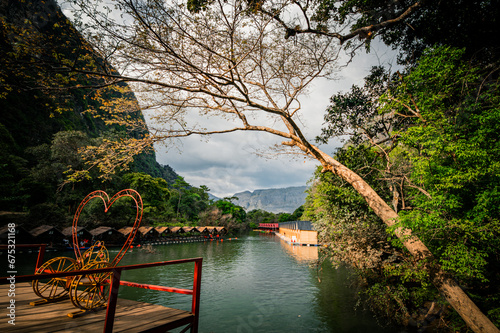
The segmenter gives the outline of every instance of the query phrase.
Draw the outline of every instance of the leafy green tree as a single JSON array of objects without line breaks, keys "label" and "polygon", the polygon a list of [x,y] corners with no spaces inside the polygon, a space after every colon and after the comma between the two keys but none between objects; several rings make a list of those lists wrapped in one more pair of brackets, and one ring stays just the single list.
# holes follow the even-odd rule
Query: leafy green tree
[{"label": "leafy green tree", "polygon": [[155,218],[160,218],[170,210],[172,210],[168,204],[170,196],[169,186],[166,180],[161,178],[154,178],[151,176],[144,173],[127,173],[122,177],[122,181],[129,187],[139,192],[143,200],[144,208],[144,215],[145,221]]},{"label": "leafy green tree", "polygon": [[[500,246],[500,222],[499,218],[500,196],[500,145],[497,138],[500,128],[500,92],[497,74],[476,64],[464,57],[465,50],[447,47],[438,47],[426,51],[416,67],[394,88],[383,97],[385,112],[392,112],[411,119],[412,123],[407,130],[400,132],[401,142],[408,147],[408,158],[412,166],[410,180],[422,190],[414,191],[411,203],[414,209],[402,211],[401,221],[420,235],[439,259],[443,267],[475,292],[482,297],[481,304],[489,304],[491,313],[499,313],[498,307],[491,308],[492,300],[500,297],[498,274]],[[499,325],[500,317],[493,316]]]},{"label": "leafy green tree", "polygon": [[[282,138],[282,147],[318,160],[325,171],[332,172],[352,185],[387,226],[395,226],[399,215],[364,179],[310,142],[301,125],[301,96],[315,79],[329,76],[334,72],[339,49],[332,39],[340,36],[333,34],[325,34],[318,30],[303,34],[297,20],[293,26],[285,25],[271,3],[257,3],[249,8],[244,1],[216,1],[207,3],[206,9],[195,14],[189,13],[184,4],[169,4],[157,1],[138,2],[117,0],[106,6],[114,15],[103,14],[100,7],[82,0],[77,15],[86,15],[84,32],[100,53],[122,68],[121,74],[96,68],[91,69],[95,77],[103,80],[105,85],[119,82],[134,82],[137,92],[146,98],[145,105],[158,112],[156,121],[163,126],[152,136],[133,142],[133,149],[128,148],[130,141],[120,141],[108,144],[104,147],[109,157],[118,152],[137,153],[154,143],[194,135],[205,135],[246,131],[262,131]],[[474,330],[492,326],[461,288],[446,275],[423,242],[408,229],[401,226],[392,230],[416,259],[427,261],[427,268],[436,287],[446,295],[448,300]],[[358,36],[365,38],[393,22],[402,22],[425,2],[416,2],[396,13],[395,19],[357,28],[339,39],[344,40]],[[204,116],[220,116],[228,127],[221,127],[219,122],[208,124],[202,128],[197,120],[200,113]],[[310,6],[299,7],[299,14],[308,13]],[[115,18],[121,15],[131,20],[125,24]],[[291,40],[283,39],[284,31],[289,37],[302,36]],[[80,72],[66,65],[67,73]],[[361,13],[355,12],[348,17],[356,19]],[[270,14],[263,17],[265,8],[270,9]],[[260,115],[268,115],[265,121],[260,121]],[[102,158],[104,165],[113,159]],[[190,117],[189,112],[195,112],[196,116]],[[301,4],[293,1],[292,6]]]},{"label": "leafy green tree", "polygon": [[302,204],[301,206],[294,210],[294,211],[291,216],[291,219],[294,221],[302,220],[301,219],[304,212],[304,207]]},{"label": "leafy green tree", "polygon": [[209,188],[203,185],[198,188],[192,186],[185,181],[183,177],[178,176],[174,184],[171,184],[171,195],[169,201],[171,206],[174,207],[174,217],[179,221],[185,220],[186,221],[190,221],[195,225],[199,218],[199,214],[206,210],[210,205],[210,200],[208,194]]},{"label": "leafy green tree", "polygon": [[246,219],[248,223],[252,223],[258,226],[259,223],[274,223],[278,222],[276,215],[276,214],[259,209],[255,209],[248,212],[247,213]]},{"label": "leafy green tree", "polygon": [[[326,117],[329,122],[322,139],[351,130],[352,138],[336,155],[337,159],[358,173],[400,213],[400,221],[416,232],[425,242],[444,268],[469,289],[477,301],[498,324],[497,290],[499,235],[497,190],[498,184],[499,147],[496,138],[499,127],[499,94],[497,74],[466,58],[464,50],[442,47],[427,50],[416,66],[398,78],[379,74],[369,76],[363,89],[355,87],[351,92],[334,96]],[[414,276],[408,273],[419,268],[413,265],[405,252],[392,247],[388,248],[380,232],[381,225],[369,210],[364,210],[364,201],[343,183],[318,173],[306,206],[305,217],[316,220],[323,235],[332,241],[332,257],[359,267],[360,258],[370,258],[367,253],[353,260],[361,249],[378,249],[393,255],[380,255],[377,270],[368,275],[372,283],[368,293],[372,300],[390,299],[392,295],[400,295],[392,301],[406,304],[408,310],[414,309],[423,296],[431,297],[428,287],[429,276]],[[382,89],[373,89],[374,78],[385,78],[380,81]],[[392,293],[386,294],[384,284],[391,290],[397,287]],[[377,302],[387,309],[390,302]],[[365,211],[360,223],[356,215]],[[398,261],[386,262],[395,255]],[[360,240],[371,239],[365,245]],[[392,282],[382,277],[391,277]],[[362,269],[365,276],[369,271]],[[355,244],[350,247],[341,244]]]},{"label": "leafy green tree", "polygon": [[278,222],[283,222],[292,221],[291,216],[291,214],[287,213],[282,213],[278,214]]},{"label": "leafy green tree", "polygon": [[304,207],[302,206],[298,207],[293,213],[279,213],[277,217],[278,218],[278,222],[297,221],[301,218],[304,211]]},{"label": "leafy green tree", "polygon": [[[29,175],[20,182],[20,190],[27,194],[30,198],[28,206],[32,207],[38,204],[51,203],[66,208],[68,212],[72,211],[82,198],[95,188],[93,182],[88,178],[77,185],[62,187],[61,186],[65,178],[65,172],[69,169],[80,169],[83,165],[83,161],[79,153],[79,149],[93,142],[85,133],[78,131],[62,131],[55,134],[51,143],[28,148],[26,149],[26,153],[29,158],[31,166]],[[46,205],[43,207],[50,207]]]},{"label": "leafy green tree", "polygon": [[175,202],[176,212],[177,217],[181,216],[180,215],[181,209],[181,204],[183,196],[184,193],[188,191],[189,183],[187,183],[184,179],[184,178],[179,176],[176,180],[172,186],[176,191],[172,198]]},{"label": "leafy green tree", "polygon": [[27,167],[28,161],[18,156],[16,152],[19,148],[16,147],[15,142],[8,130],[0,123],[0,210],[8,211],[13,210],[21,210],[26,207],[26,196],[21,193],[19,193],[18,188],[19,181],[26,177],[28,172]]},{"label": "leafy green tree", "polygon": [[216,201],[215,206],[219,209],[220,209],[223,215],[230,214],[234,220],[238,223],[242,223],[244,222],[246,217],[246,213],[244,209],[242,207],[235,204],[231,201],[234,198],[224,198],[224,199]]}]

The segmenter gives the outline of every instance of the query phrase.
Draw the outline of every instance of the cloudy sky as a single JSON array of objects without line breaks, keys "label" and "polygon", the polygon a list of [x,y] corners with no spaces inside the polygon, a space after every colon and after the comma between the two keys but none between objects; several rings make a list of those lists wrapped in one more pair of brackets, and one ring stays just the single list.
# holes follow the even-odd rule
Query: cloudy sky
[{"label": "cloudy sky", "polygon": [[[210,189],[210,193],[218,197],[226,197],[242,191],[307,185],[316,167],[319,163],[315,160],[291,155],[275,155],[268,149],[283,140],[264,132],[239,132],[209,137],[190,137],[182,139],[181,143],[173,147],[155,146],[158,163],[170,166],[191,185],[196,186],[206,185]],[[325,110],[332,95],[340,91],[348,91],[353,84],[362,85],[363,79],[368,73],[371,66],[381,64],[395,67],[396,59],[395,52],[386,47],[382,43],[373,42],[370,54],[360,50],[351,63],[337,74],[337,80],[316,80],[310,90],[310,95],[302,97],[302,122],[304,135],[313,143],[316,136],[320,134]],[[329,154],[342,145],[339,140],[333,140],[326,146],[321,146],[322,150]],[[73,13],[71,7],[60,1],[65,14],[71,18]]]},{"label": "cloudy sky", "polygon": [[[157,159],[159,163],[170,166],[189,183],[195,186],[206,185],[210,189],[210,193],[219,197],[226,197],[242,191],[306,185],[319,162],[312,160],[306,160],[297,156],[273,154],[268,148],[283,140],[279,138],[263,132],[238,132],[240,133],[224,134],[208,138],[190,137],[182,140],[182,144],[174,148],[156,147]],[[395,54],[382,45],[373,46],[371,53],[367,54],[362,51],[355,57],[353,62],[340,71],[338,80],[318,80],[311,90],[310,94],[302,99],[303,107],[303,123],[307,137],[314,143],[313,138],[320,134],[324,112],[328,104],[330,96],[339,91],[348,91],[353,84],[361,85],[371,66],[379,64],[396,64]],[[333,141],[327,146],[322,146],[323,151],[330,154],[342,144],[337,140]],[[268,151],[263,158],[261,153]]]}]

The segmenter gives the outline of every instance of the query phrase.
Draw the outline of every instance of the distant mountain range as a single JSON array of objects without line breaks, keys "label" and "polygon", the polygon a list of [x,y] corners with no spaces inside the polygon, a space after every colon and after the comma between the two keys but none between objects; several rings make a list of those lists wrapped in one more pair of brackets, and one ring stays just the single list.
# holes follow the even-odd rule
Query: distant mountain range
[{"label": "distant mountain range", "polygon": [[307,186],[301,186],[295,187],[269,189],[260,189],[252,192],[246,191],[234,194],[233,196],[239,199],[235,204],[244,208],[247,212],[256,209],[261,209],[269,212],[278,213],[283,212],[288,213],[292,213],[299,207],[304,204],[307,193],[305,193]]}]

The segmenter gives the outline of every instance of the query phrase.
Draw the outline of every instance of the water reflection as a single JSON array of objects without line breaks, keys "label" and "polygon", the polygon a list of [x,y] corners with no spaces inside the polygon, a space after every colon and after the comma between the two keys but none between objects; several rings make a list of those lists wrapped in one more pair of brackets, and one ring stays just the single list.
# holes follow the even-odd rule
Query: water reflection
[{"label": "water reflection", "polygon": [[309,329],[302,327],[297,327],[297,332],[390,332],[401,332],[400,328],[388,325],[384,326],[377,322],[371,313],[362,309],[362,306],[356,306],[358,290],[355,275],[345,267],[334,268],[327,260],[320,260],[320,247],[314,246],[301,246],[293,245],[281,239],[276,238],[284,252],[293,258],[301,265],[309,265],[309,282],[303,284],[305,288],[309,284],[308,289],[313,296],[309,303],[313,311],[312,316],[317,319]]},{"label": "water reflection", "polygon": [[[314,265],[318,257],[318,247],[292,246],[271,235],[252,234],[234,241],[177,244],[153,246],[153,253],[140,249],[134,248],[123,259],[120,265],[142,263],[194,257],[204,257],[203,264],[200,315],[200,332],[224,333],[229,332],[261,332],[265,333],[298,332],[398,332],[394,327],[380,327],[369,313],[354,310],[356,292],[350,284],[349,272],[346,268],[334,269],[327,262],[318,267]],[[193,264],[161,267],[145,270],[133,270],[124,272],[122,278],[129,281],[183,288],[192,288]],[[190,309],[192,300],[189,296],[121,286],[119,297],[138,300],[186,310]],[[30,266],[32,271],[35,260],[31,260]]]},{"label": "water reflection", "polygon": [[308,263],[313,262],[318,260],[318,246],[304,246],[292,245],[288,243],[281,239],[279,241],[284,249],[300,263]]}]

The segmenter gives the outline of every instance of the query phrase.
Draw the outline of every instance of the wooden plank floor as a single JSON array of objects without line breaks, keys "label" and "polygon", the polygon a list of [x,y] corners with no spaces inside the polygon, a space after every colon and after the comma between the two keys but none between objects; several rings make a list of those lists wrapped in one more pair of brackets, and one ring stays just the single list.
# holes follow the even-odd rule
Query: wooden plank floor
[{"label": "wooden plank floor", "polygon": [[[69,299],[58,302],[35,306],[28,305],[30,302],[40,300],[34,293],[29,283],[17,283],[15,291],[15,326],[8,323],[10,319],[7,315],[9,310],[7,308],[10,304],[10,297],[8,297],[9,285],[0,285],[0,312],[1,316],[0,323],[0,332],[85,332],[98,333],[103,331],[106,309],[75,318],[70,318],[67,314],[78,310]],[[193,318],[193,314],[187,311],[165,307],[158,305],[122,299],[118,299],[114,324],[113,332],[144,332],[162,326],[178,327],[184,325]]]}]

